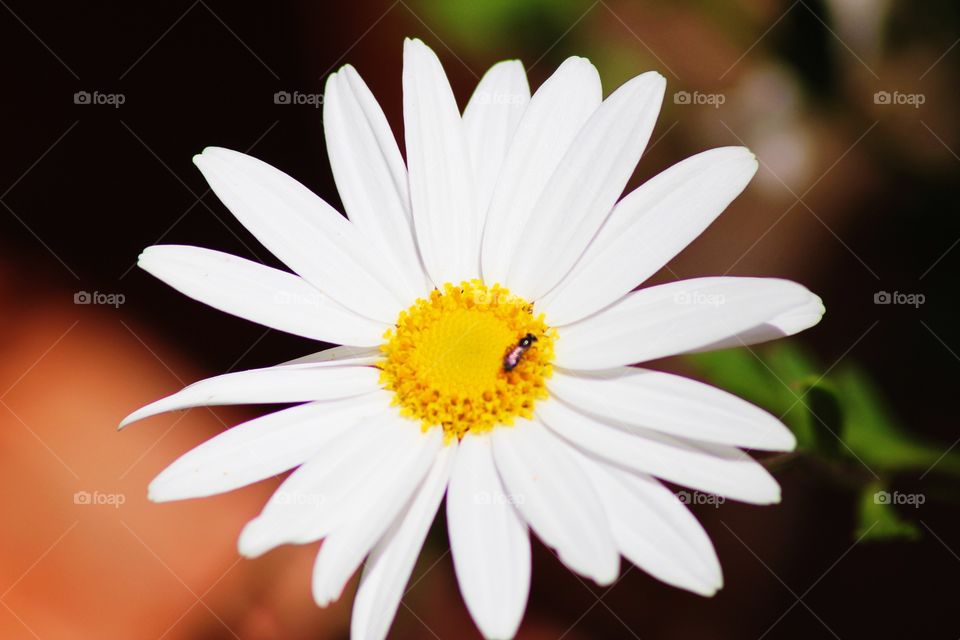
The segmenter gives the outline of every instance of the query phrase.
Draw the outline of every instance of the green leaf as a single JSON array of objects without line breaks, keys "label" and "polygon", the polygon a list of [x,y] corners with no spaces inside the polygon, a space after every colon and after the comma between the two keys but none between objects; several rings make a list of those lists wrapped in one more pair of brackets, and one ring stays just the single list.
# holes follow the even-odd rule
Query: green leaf
[{"label": "green leaf", "polygon": [[853,365],[849,365],[832,377],[842,399],[845,417],[842,437],[849,448],[867,465],[875,470],[892,472],[911,471],[931,472],[960,477],[960,455],[954,451],[947,451],[948,445],[933,445],[913,436],[897,422],[885,401],[863,371]]},{"label": "green leaf", "polygon": [[800,383],[799,414],[806,414],[803,419],[807,427],[808,440],[806,448],[832,458],[843,457],[847,452],[841,439],[846,415],[836,388],[828,380],[808,379]]}]

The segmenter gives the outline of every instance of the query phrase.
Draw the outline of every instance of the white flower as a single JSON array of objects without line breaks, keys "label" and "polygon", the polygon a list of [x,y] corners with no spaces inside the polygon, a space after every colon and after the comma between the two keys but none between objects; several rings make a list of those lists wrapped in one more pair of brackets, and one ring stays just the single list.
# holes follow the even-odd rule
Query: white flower
[{"label": "white flower", "polygon": [[124,424],[165,411],[196,406],[242,403],[302,403],[231,428],[181,457],[150,484],[150,498],[162,501],[214,495],[296,468],[238,541],[242,555],[256,556],[281,544],[325,540],[316,559],[312,592],[321,607],[336,599],[366,558],[353,612],[353,638],[383,638],[389,629],[417,556],[444,494],[454,567],[467,607],[486,638],[513,637],[526,607],[531,567],[528,526],[572,570],[605,586],[616,579],[621,555],[666,583],[708,596],[722,586],[721,569],[707,534],[683,504],[654,477],[699,491],[755,504],[776,503],[781,495],[776,481],[741,449],[792,450],[794,436],[775,417],[721,390],[685,378],[629,365],[676,354],[760,342],[816,325],[824,311],[820,299],[798,284],[778,279],[719,277],[690,279],[633,291],[703,231],[742,190],[758,168],[754,156],[744,148],[719,148],[690,157],[620,198],[653,129],[666,85],[663,76],[648,72],[627,82],[602,101],[598,73],[585,58],[569,58],[531,97],[523,68],[516,60],[494,65],[461,115],[437,56],[419,40],[405,41],[403,78],[406,164],[376,100],[353,68],[346,66],[327,80],[323,115],[330,161],[349,221],[292,178],[254,158],[221,148],[208,148],[194,160],[225,205],[293,274],[196,246],[153,246],[144,251],[139,266],[187,295],[226,312],[296,335],[341,346],[282,365],[206,379],[131,414]]}]

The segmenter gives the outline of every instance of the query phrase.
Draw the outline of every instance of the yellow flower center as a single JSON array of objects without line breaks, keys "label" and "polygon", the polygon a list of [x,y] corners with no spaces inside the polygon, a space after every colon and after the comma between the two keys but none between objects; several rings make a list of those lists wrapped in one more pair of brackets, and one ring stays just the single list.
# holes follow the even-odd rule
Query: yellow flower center
[{"label": "yellow flower center", "polygon": [[478,279],[458,285],[445,284],[443,290],[433,290],[428,300],[420,299],[400,314],[395,327],[387,331],[381,350],[386,358],[379,362],[381,385],[394,392],[393,404],[400,406],[401,414],[420,421],[424,430],[440,424],[448,439],[461,438],[468,432],[486,432],[498,425],[511,425],[516,416],[531,418],[535,401],[547,397],[545,380],[550,377],[556,331],[545,324],[542,315],[534,316],[531,304],[498,285],[487,287]]}]

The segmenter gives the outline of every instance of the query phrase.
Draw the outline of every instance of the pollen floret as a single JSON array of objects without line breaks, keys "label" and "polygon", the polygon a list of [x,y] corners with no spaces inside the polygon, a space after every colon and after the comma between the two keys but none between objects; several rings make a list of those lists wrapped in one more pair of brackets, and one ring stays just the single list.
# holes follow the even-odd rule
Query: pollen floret
[{"label": "pollen floret", "polygon": [[[387,331],[381,350],[385,357],[379,364],[381,385],[394,392],[393,403],[399,406],[403,415],[420,421],[424,430],[441,425],[448,439],[461,438],[468,432],[486,432],[498,425],[511,425],[516,416],[531,418],[535,401],[548,397],[545,381],[552,373],[553,347],[557,331],[547,326],[542,314],[534,316],[532,304],[497,285],[487,287],[478,279],[455,285],[446,283],[441,291],[435,288],[427,299],[420,299],[399,315],[396,326]],[[512,370],[505,370],[503,357],[529,333],[537,338]]]}]

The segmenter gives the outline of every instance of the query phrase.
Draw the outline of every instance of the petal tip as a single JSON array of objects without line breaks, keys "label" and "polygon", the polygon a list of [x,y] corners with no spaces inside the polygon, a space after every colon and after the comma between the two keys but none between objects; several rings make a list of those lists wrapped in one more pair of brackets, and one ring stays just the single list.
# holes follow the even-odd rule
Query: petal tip
[{"label": "petal tip", "polygon": [[590,76],[591,81],[596,81],[598,84],[600,79],[598,70],[596,68],[588,58],[580,56],[570,56],[558,67],[558,71],[565,66],[579,71],[585,73]]},{"label": "petal tip", "polygon": [[826,312],[825,305],[821,297],[815,294],[811,294],[814,300],[814,312],[818,319],[813,323],[816,324],[822,319]]},{"label": "petal tip", "polygon": [[210,151],[213,147],[207,147],[199,153],[192,156],[192,163],[202,171],[204,170],[204,166],[207,165],[210,159]]},{"label": "petal tip", "polygon": [[156,481],[163,475],[162,472],[160,476],[149,484],[147,494],[148,500],[155,503],[161,503],[171,501],[177,499],[161,489],[163,488]]},{"label": "petal tip", "polygon": [[510,59],[506,59],[496,63],[490,69],[496,68],[507,67],[516,67],[523,72],[524,68],[523,62],[518,58],[514,58]]},{"label": "petal tip", "polygon": [[331,73],[326,79],[324,83],[323,102],[324,109],[326,110],[331,101],[331,93],[334,92],[338,76],[343,68],[341,68]]},{"label": "petal tip", "polygon": [[620,573],[619,566],[619,557],[618,561],[613,565],[612,569],[607,569],[591,577],[597,585],[603,587],[610,586],[615,583]]},{"label": "petal tip", "polygon": [[118,432],[123,430],[138,419],[136,416],[138,412],[133,412],[121,420],[116,429]]},{"label": "petal tip", "polygon": [[245,154],[224,147],[216,146],[207,146],[200,153],[193,156],[193,163],[202,168],[202,164],[207,164],[215,160],[219,160],[228,157],[244,156]]},{"label": "petal tip", "polygon": [[788,428],[786,428],[784,436],[782,439],[782,451],[787,452],[791,452],[795,450],[797,445],[797,440],[795,434]]},{"label": "petal tip", "polygon": [[637,77],[641,78],[645,78],[647,82],[650,82],[659,85],[666,86],[667,82],[667,78],[662,74],[657,71],[653,70],[641,74]]},{"label": "petal tip", "polygon": [[196,161],[204,157],[214,154],[222,148],[212,145],[210,145],[203,148],[200,153],[193,155],[194,161]]},{"label": "petal tip", "polygon": [[414,37],[406,37],[404,40],[404,51],[407,52],[408,50],[412,52],[418,50],[425,50],[432,51],[420,38]]},{"label": "petal tip", "polygon": [[263,528],[262,523],[259,518],[254,518],[247,523],[242,530],[238,539],[237,548],[240,555],[248,559],[254,559],[264,554],[270,548],[264,544]]},{"label": "petal tip", "polygon": [[770,434],[766,441],[762,443],[762,447],[757,447],[759,450],[777,452],[791,452],[795,450],[797,443],[794,433],[787,427],[781,424],[779,428],[774,432]]},{"label": "petal tip", "polygon": [[771,505],[780,504],[782,500],[782,492],[778,483],[776,486],[776,491],[772,492],[766,503]]}]

